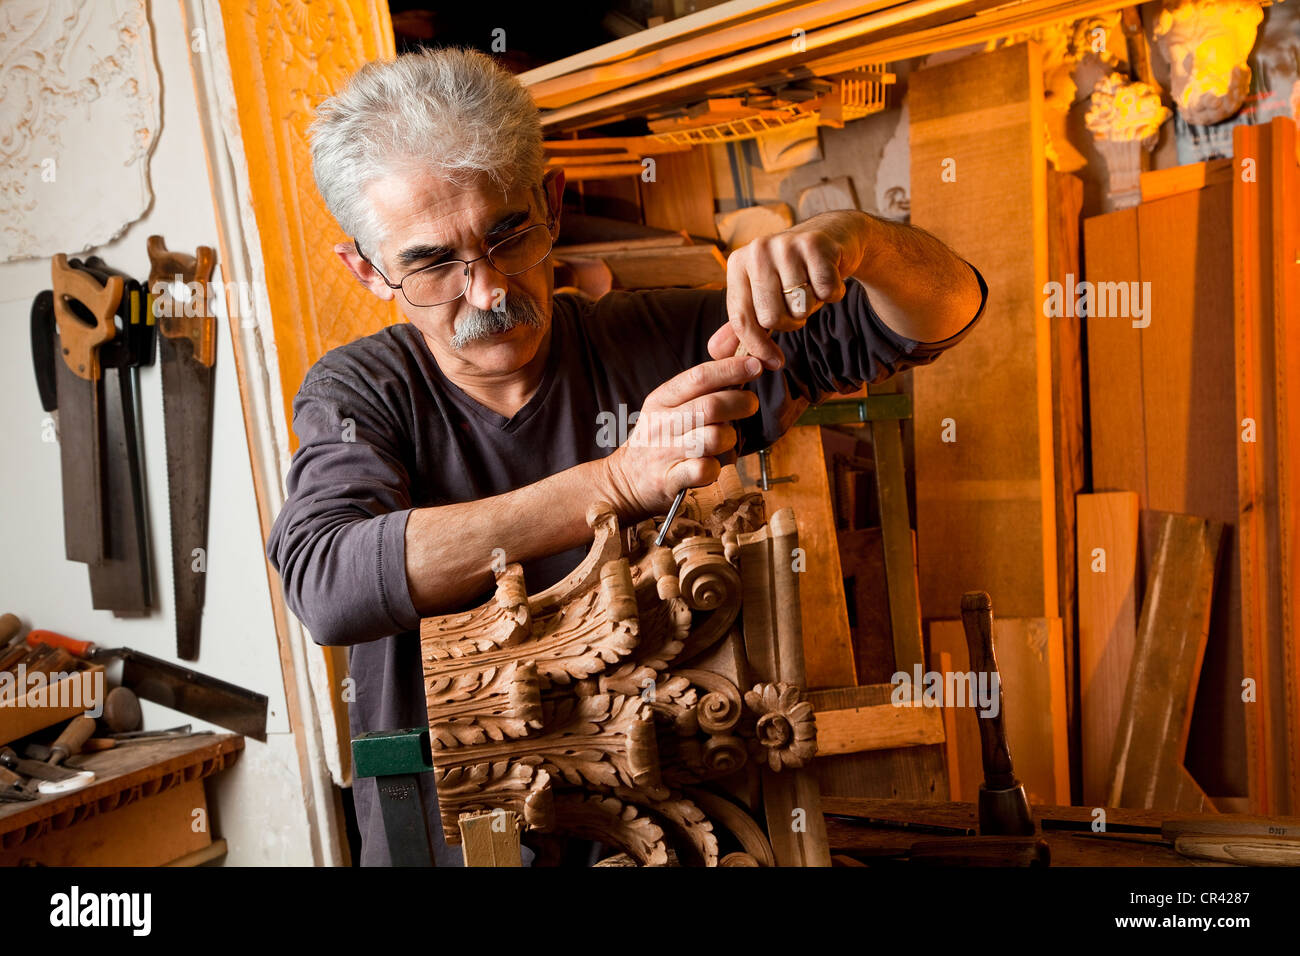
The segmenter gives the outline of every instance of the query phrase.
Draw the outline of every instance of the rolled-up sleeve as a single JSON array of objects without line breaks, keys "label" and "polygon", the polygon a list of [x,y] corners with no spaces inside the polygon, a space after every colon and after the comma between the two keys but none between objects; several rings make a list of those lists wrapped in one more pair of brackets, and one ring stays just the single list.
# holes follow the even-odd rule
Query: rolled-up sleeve
[{"label": "rolled-up sleeve", "polygon": [[761,409],[753,416],[737,424],[739,455],[760,451],[777,441],[807,409],[837,395],[854,393],[867,384],[877,384],[906,369],[928,364],[968,336],[984,312],[989,290],[980,272],[971,266],[981,290],[981,302],[975,316],[959,331],[941,342],[922,342],[905,338],[885,324],[872,306],[866,288],[855,278],[846,279],[846,294],[839,302],[824,305],[797,331],[774,333],[773,338],[785,354],[785,365],[777,374],[766,373],[748,387],[758,392]]},{"label": "rolled-up sleeve", "polygon": [[405,570],[405,527],[412,507],[408,471],[383,413],[354,387],[333,376],[309,377],[293,402],[293,427],[300,441],[287,477],[287,499],[268,537],[267,556],[282,578],[287,605],[309,630],[315,643],[326,645],[357,644],[418,628],[419,618],[411,600]]}]

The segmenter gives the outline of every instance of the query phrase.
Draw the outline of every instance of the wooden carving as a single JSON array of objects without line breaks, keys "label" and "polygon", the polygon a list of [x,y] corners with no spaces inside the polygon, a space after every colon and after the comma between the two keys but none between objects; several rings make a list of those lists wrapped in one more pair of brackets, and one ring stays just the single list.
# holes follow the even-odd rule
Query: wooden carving
[{"label": "wooden carving", "polygon": [[710,866],[830,865],[816,782],[807,768],[817,748],[813,709],[803,698],[797,579],[789,557],[797,548],[792,513],[786,508],[767,522],[762,494],[742,492],[732,467],[716,485],[692,493],[663,547],[654,547],[654,521],[623,529],[610,506],[598,501],[587,514],[595,538],[586,559],[563,580],[539,594],[528,595],[517,563],[498,572],[494,597],[471,611],[423,620],[421,639],[433,758],[444,830],[450,842],[458,842],[460,814],[499,809],[517,812],[528,830],[587,837],[618,847],[642,865],[688,864]]}]

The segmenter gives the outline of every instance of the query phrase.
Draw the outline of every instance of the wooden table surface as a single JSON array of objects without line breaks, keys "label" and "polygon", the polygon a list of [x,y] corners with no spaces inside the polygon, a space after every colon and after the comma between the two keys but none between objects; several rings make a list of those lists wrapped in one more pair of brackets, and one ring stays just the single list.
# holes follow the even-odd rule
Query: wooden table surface
[{"label": "wooden table surface", "polygon": [[[832,853],[854,850],[907,849],[918,841],[950,838],[943,834],[920,832],[875,825],[861,826],[835,817],[852,817],[977,829],[978,813],[975,803],[897,801],[899,800],[823,796],[821,801]],[[1053,830],[1041,831],[1041,822],[1044,818],[1092,823],[1093,807],[1063,806],[1032,806],[1032,815],[1051,851],[1051,866],[1167,866],[1176,867],[1230,866],[1234,865],[1186,858],[1159,842],[1160,834],[1109,833],[1104,836]],[[1159,827],[1165,818],[1194,816],[1166,811],[1106,808],[1106,823]],[[1220,820],[1235,814],[1205,814]]]},{"label": "wooden table surface", "polygon": [[43,795],[32,802],[0,803],[0,849],[7,850],[54,830],[65,829],[99,813],[111,811],[140,799],[220,771],[233,763],[244,744],[243,735],[222,733],[167,739],[127,745],[96,753],[79,755],[64,762],[69,769],[92,770],[97,777],[89,786],[67,794]]}]

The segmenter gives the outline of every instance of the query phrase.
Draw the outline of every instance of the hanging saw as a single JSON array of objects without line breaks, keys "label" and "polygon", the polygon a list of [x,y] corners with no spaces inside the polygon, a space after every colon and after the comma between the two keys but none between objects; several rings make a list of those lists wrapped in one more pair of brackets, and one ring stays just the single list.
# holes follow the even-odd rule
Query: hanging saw
[{"label": "hanging saw", "polygon": [[[162,379],[178,658],[197,661],[205,592],[216,332],[216,320],[212,313],[210,284],[216,257],[211,247],[199,246],[195,256],[168,250],[161,235],[148,238],[150,310],[159,324],[158,348]],[[182,297],[177,283],[187,291]]]},{"label": "hanging saw", "polygon": [[[66,255],[57,254],[52,261],[53,309],[59,336],[59,358],[55,373],[58,402],[64,517],[66,558],[92,565],[103,563],[105,552],[102,370],[98,350],[116,335],[114,316],[122,299],[124,284],[121,277],[113,277],[103,286],[90,275],[69,265]],[[73,302],[80,302],[91,321],[84,321],[73,308]]]}]

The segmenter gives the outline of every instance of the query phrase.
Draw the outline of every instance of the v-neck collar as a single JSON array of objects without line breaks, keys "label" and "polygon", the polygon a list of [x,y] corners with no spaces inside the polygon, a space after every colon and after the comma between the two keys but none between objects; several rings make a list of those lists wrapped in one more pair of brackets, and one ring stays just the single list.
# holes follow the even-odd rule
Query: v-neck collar
[{"label": "v-neck collar", "polygon": [[551,339],[542,378],[531,397],[513,416],[508,418],[482,404],[449,378],[438,363],[422,333],[413,327],[415,334],[450,396],[461,406],[487,424],[504,432],[515,432],[532,417],[544,402],[550,390],[556,374],[561,343],[561,322],[553,303],[550,330]]}]

